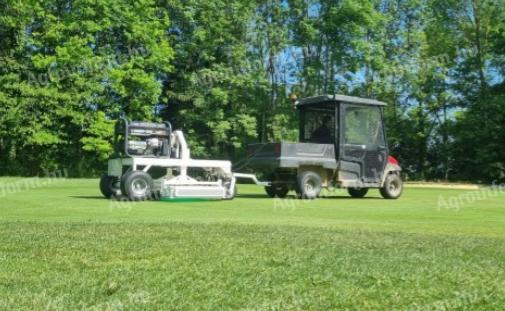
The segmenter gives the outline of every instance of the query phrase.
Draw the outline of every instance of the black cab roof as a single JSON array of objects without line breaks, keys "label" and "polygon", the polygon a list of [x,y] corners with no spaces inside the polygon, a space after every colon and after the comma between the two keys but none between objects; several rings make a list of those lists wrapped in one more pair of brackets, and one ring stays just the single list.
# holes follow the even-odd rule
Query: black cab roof
[{"label": "black cab roof", "polygon": [[386,103],[377,100],[343,95],[336,94],[332,95],[323,95],[311,97],[306,97],[308,98],[301,99],[296,102],[296,106],[305,106],[321,104],[327,102],[342,102],[354,104],[370,105],[375,106],[386,106]]}]

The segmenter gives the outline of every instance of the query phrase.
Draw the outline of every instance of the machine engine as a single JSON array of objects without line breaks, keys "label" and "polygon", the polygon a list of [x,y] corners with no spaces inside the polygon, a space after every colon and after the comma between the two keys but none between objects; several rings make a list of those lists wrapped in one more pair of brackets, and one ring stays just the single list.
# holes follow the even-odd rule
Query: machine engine
[{"label": "machine engine", "polygon": [[169,158],[171,154],[170,142],[172,133],[171,127],[169,122],[163,123],[137,122],[135,121],[129,123],[126,119],[122,119],[117,123],[115,131],[116,153],[119,157],[126,156],[159,157],[165,157]]}]

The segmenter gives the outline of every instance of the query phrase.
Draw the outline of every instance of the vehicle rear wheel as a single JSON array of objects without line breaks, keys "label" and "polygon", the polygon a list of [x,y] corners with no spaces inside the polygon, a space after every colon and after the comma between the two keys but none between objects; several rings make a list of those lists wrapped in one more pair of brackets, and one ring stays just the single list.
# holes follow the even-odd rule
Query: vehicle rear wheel
[{"label": "vehicle rear wheel", "polygon": [[101,177],[99,186],[102,194],[103,194],[105,198],[110,199],[112,196],[120,194],[119,178],[118,177],[110,176],[107,174],[103,174]]},{"label": "vehicle rear wheel", "polygon": [[265,190],[269,197],[274,198],[274,197],[285,198],[287,195],[289,191],[289,189],[287,186],[283,185],[270,185],[272,186],[267,186],[266,185]]},{"label": "vehicle rear wheel", "polygon": [[121,181],[121,187],[123,194],[127,196],[131,200],[146,200],[152,197],[153,189],[153,183],[152,179],[150,175],[142,171],[132,171],[122,176]]},{"label": "vehicle rear wheel", "polygon": [[349,188],[347,189],[350,196],[354,198],[361,198],[365,197],[368,192],[369,189],[367,188]]},{"label": "vehicle rear wheel", "polygon": [[380,192],[383,198],[388,199],[397,199],[402,195],[403,189],[403,183],[400,177],[396,174],[389,174],[386,178],[386,179],[382,188],[380,188]]},{"label": "vehicle rear wheel", "polygon": [[322,181],[321,177],[317,173],[310,171],[306,171],[301,173],[298,177],[297,192],[301,198],[306,199],[314,199],[318,197],[322,189]]}]

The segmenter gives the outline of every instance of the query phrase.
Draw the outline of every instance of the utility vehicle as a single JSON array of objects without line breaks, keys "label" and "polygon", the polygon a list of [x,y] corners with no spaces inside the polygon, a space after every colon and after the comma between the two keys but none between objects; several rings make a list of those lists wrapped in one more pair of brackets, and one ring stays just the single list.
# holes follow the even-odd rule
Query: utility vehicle
[{"label": "utility vehicle", "polygon": [[376,100],[340,95],[323,95],[295,101],[295,105],[299,112],[299,143],[284,142],[253,144],[248,147],[248,166],[270,178],[270,184],[264,188],[270,197],[285,197],[292,189],[302,198],[313,199],[319,196],[323,187],[347,188],[352,197],[361,198],[365,196],[370,188],[378,188],[385,199],[398,199],[401,195],[404,188],[400,174],[401,169],[396,159],[390,155],[383,120],[383,109],[387,104]]}]

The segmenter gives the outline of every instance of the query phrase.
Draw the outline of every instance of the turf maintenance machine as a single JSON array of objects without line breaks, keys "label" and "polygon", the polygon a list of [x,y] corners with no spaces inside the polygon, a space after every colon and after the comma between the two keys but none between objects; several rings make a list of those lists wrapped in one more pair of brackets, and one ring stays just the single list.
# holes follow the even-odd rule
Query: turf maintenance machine
[{"label": "turf maintenance machine", "polygon": [[131,200],[191,198],[220,199],[233,199],[236,193],[236,178],[252,179],[258,185],[270,185],[258,181],[254,175],[247,174],[233,173],[231,162],[227,161],[205,160],[196,160],[191,158],[188,146],[182,131],[173,131],[170,122],[154,123],[134,121],[130,122],[125,117],[116,122],[114,140],[114,155],[108,162],[108,172],[101,177],[100,184],[100,190],[106,198],[125,196]]},{"label": "turf maintenance machine", "polygon": [[377,188],[385,199],[397,199],[402,195],[403,185],[400,175],[401,169],[396,158],[390,157],[383,119],[383,109],[386,104],[379,101],[342,95],[323,95],[294,101],[300,117],[298,143],[284,142],[249,145],[247,166],[269,177],[271,184],[264,188],[270,197],[286,197],[289,191],[294,190],[300,198],[314,199],[319,196],[322,188],[347,188],[350,195],[357,198],[364,197],[370,188]]}]

